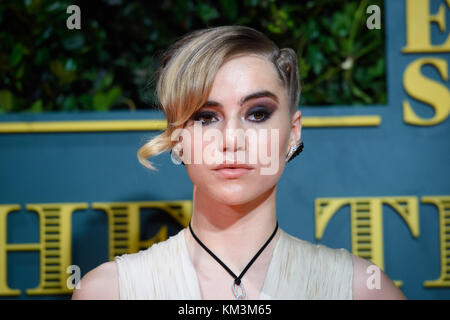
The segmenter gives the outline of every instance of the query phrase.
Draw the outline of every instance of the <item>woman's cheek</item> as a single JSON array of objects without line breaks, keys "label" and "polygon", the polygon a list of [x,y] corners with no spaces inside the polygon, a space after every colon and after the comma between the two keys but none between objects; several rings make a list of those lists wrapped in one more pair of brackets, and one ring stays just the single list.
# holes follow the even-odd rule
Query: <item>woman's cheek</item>
[{"label": "woman's cheek", "polygon": [[287,130],[278,127],[276,128],[270,128],[266,134],[263,134],[264,138],[260,140],[260,145],[263,147],[260,153],[261,161],[260,175],[274,175],[279,176],[284,167],[285,155],[285,150],[287,146]]}]

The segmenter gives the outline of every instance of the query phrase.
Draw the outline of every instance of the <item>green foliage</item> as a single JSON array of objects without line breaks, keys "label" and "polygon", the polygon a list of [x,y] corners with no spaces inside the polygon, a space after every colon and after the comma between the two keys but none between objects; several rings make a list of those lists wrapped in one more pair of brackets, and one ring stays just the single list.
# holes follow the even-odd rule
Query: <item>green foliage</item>
[{"label": "green foliage", "polygon": [[[384,40],[383,30],[367,30],[366,24],[367,15],[365,11],[368,5],[377,4],[383,9],[383,0],[317,0],[313,1],[235,0],[206,1],[190,0],[139,1],[111,0],[80,1],[13,0],[0,2],[0,112],[100,110],[126,109],[130,110],[156,108],[153,79],[160,53],[178,38],[191,30],[221,25],[238,24],[253,27],[263,32],[281,47],[292,47],[298,54],[303,87],[301,105],[360,104],[382,104],[386,103]],[[67,15],[66,10],[70,4],[77,4],[81,9],[81,30],[69,30],[66,26]]]}]

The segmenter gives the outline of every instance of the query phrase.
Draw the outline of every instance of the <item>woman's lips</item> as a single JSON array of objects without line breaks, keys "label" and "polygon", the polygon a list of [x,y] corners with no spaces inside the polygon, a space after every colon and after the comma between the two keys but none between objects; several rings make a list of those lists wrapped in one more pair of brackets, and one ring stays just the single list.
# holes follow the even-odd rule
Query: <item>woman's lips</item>
[{"label": "woman's lips", "polygon": [[227,166],[219,166],[218,168],[214,169],[215,172],[221,176],[227,179],[236,179],[241,177],[253,170],[253,168],[245,166],[239,166],[235,167]]}]

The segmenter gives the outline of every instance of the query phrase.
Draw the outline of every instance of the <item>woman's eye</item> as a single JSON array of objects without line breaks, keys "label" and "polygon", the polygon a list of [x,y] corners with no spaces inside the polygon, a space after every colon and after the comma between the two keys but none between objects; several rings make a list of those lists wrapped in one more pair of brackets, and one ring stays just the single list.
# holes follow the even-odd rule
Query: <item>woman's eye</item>
[{"label": "woman's eye", "polygon": [[271,113],[267,110],[264,108],[259,107],[257,108],[252,109],[247,113],[247,117],[250,121],[257,122],[261,122],[266,120],[270,117]]},{"label": "woman's eye", "polygon": [[208,112],[201,112],[197,114],[193,117],[194,121],[199,121],[203,124],[201,125],[208,125],[214,122],[218,121],[217,116],[214,114],[216,113]]},{"label": "woman's eye", "polygon": [[254,120],[260,120],[264,119],[265,115],[263,112],[254,112],[252,116]]}]

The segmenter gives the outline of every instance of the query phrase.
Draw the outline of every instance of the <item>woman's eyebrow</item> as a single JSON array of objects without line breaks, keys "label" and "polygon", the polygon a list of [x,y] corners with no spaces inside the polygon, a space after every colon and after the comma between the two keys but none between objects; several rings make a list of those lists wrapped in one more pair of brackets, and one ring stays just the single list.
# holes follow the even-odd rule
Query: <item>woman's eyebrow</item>
[{"label": "woman's eyebrow", "polygon": [[246,102],[250,100],[263,97],[267,97],[271,98],[277,102],[278,103],[279,101],[277,96],[273,93],[267,90],[261,90],[263,91],[259,91],[246,96],[241,99],[239,103],[241,107],[245,102]]},{"label": "woman's eyebrow", "polygon": [[[279,100],[275,93],[273,93],[267,90],[263,90],[248,95],[240,99],[239,104],[241,106],[248,101],[254,99],[263,97],[267,97],[271,98],[277,102],[278,104]],[[203,107],[211,107],[222,106],[222,104],[213,100],[207,100],[203,105]]]}]

